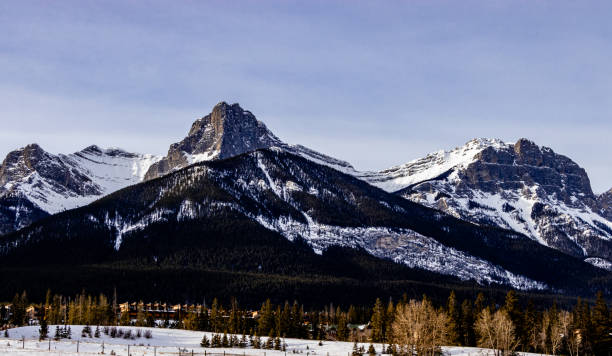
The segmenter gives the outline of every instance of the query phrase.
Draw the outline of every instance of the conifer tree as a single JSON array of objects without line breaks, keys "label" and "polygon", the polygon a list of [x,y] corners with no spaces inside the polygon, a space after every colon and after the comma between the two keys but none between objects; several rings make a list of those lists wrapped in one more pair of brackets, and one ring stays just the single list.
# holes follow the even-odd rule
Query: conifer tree
[{"label": "conifer tree", "polygon": [[228,329],[229,333],[234,334],[238,334],[241,330],[240,326],[241,320],[238,303],[236,299],[232,297],[231,304],[231,308],[228,323]]},{"label": "conifer tree", "polygon": [[271,336],[269,337],[268,337],[265,344],[265,348],[268,349],[273,349],[274,344],[274,340],[272,336]]},{"label": "conifer tree", "polygon": [[203,307],[199,314],[199,318],[198,319],[199,325],[198,329],[201,330],[209,330],[208,314],[208,310],[204,307]]},{"label": "conifer tree", "polygon": [[362,356],[362,353],[360,351],[358,347],[357,341],[355,341],[353,347],[353,349],[352,356]]},{"label": "conifer tree", "polygon": [[612,338],[610,334],[611,330],[610,319],[610,315],[606,301],[604,300],[602,292],[600,290],[597,294],[596,301],[591,313],[592,327],[593,334],[592,335],[592,343],[597,346],[592,350],[597,354],[601,354],[608,351],[612,346]]},{"label": "conifer tree", "polygon": [[227,332],[224,332],[223,336],[221,340],[221,346],[225,348],[229,346],[229,340],[227,334]]},{"label": "conifer tree", "polygon": [[255,349],[259,349],[262,348],[262,342],[261,337],[256,334],[258,333],[255,333],[255,335],[253,339],[253,346]]},{"label": "conifer tree", "polygon": [[320,316],[319,312],[314,312],[312,315],[312,321],[311,319],[312,329],[312,334],[311,336],[312,340],[318,340],[321,338],[320,331]]},{"label": "conifer tree", "polygon": [[220,335],[215,333],[216,334],[213,334],[211,341],[211,347],[216,348],[221,347],[222,345],[222,343]]},{"label": "conifer tree", "polygon": [[280,306],[277,307],[276,316],[276,321],[275,336],[291,334],[291,310],[288,302],[285,302],[283,309],[281,310]]},{"label": "conifer tree", "polygon": [[44,314],[43,315],[41,318],[39,333],[39,340],[43,340],[47,338],[48,332],[49,331],[48,328],[47,320]]},{"label": "conifer tree", "polygon": [[395,316],[395,308],[392,301],[390,300],[387,306],[384,319],[384,341],[386,342],[392,339],[392,326]]},{"label": "conifer tree", "polygon": [[282,336],[288,335],[292,337],[299,338],[303,338],[302,329],[303,316],[303,311],[297,302],[295,300],[291,310],[289,323],[290,323],[289,331],[287,334],[281,333]]},{"label": "conifer tree", "polygon": [[213,332],[218,333],[221,328],[221,320],[222,316],[220,311],[219,308],[219,304],[217,298],[214,298],[213,301],[211,309],[210,321],[211,327]]},{"label": "conifer tree", "polygon": [[345,313],[339,313],[338,320],[337,330],[337,334],[338,340],[342,341],[346,341],[348,338],[349,334],[349,330],[347,326],[346,317]]},{"label": "conifer tree", "polygon": [[351,304],[348,310],[348,322],[354,324],[355,324],[358,322],[358,318],[356,308],[352,305]]},{"label": "conifer tree", "polygon": [[373,308],[373,312],[371,320],[372,334],[372,341],[377,343],[384,342],[384,312],[381,300],[377,298]]},{"label": "conifer tree", "polygon": [[539,327],[540,321],[534,305],[533,300],[530,299],[527,304],[526,308],[525,308],[523,320],[521,344],[524,351],[535,351],[538,346]]},{"label": "conifer tree", "polygon": [[[516,327],[524,324],[522,311],[521,311],[516,293],[513,289],[506,293],[505,303],[502,309],[506,312],[512,323]],[[525,337],[517,332],[515,335],[518,340],[523,340]]]},{"label": "conifer tree", "polygon": [[210,342],[206,334],[204,334],[200,344],[202,347],[206,348],[210,347]]},{"label": "conifer tree", "polygon": [[12,324],[19,326],[26,325],[26,309],[28,304],[27,295],[25,291],[20,295],[16,294],[12,302],[12,312],[13,314],[11,320]]},{"label": "conifer tree", "polygon": [[482,310],[486,307],[486,302],[484,294],[481,292],[479,292],[474,303],[474,315],[479,315]]},{"label": "conifer tree", "polygon": [[462,342],[463,346],[475,346],[476,341],[475,338],[474,324],[475,320],[472,304],[470,301],[466,299],[463,302],[461,306],[461,316]]},{"label": "conifer tree", "polygon": [[461,319],[459,307],[456,297],[455,292],[451,291],[447,301],[447,314],[449,318],[448,329],[448,340],[451,344],[455,345],[460,344],[461,340],[461,335],[463,334],[462,329]]},{"label": "conifer tree", "polygon": [[270,335],[274,327],[274,315],[271,303],[268,298],[262,305],[260,312],[260,316],[258,322],[258,334],[263,335]]}]

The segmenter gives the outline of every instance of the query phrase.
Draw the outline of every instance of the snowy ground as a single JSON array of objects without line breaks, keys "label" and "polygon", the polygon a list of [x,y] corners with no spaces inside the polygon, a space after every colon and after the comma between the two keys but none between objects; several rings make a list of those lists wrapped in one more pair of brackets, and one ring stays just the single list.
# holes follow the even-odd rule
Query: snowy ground
[{"label": "snowy ground", "polygon": [[[59,341],[38,341],[38,326],[9,329],[9,339],[0,334],[0,355],[60,355],[69,356],[102,354],[103,349],[105,354],[128,355],[128,344],[130,356],[181,355],[187,356],[194,355],[224,355],[228,356],[235,355],[258,356],[281,356],[297,354],[309,356],[313,355],[328,356],[349,356],[353,348],[353,343],[347,342],[324,342],[323,346],[319,346],[317,341],[294,339],[286,339],[287,348],[286,352],[259,349],[245,348],[224,349],[220,348],[203,348],[199,345],[203,335],[207,334],[210,340],[211,333],[181,330],[153,328],[119,327],[124,330],[131,329],[134,333],[139,329],[143,331],[152,330],[152,339],[141,337],[134,340],[110,337],[101,332],[100,338],[81,337],[82,326],[71,326],[72,332],[72,339]],[[445,355],[459,356],[493,355],[490,350],[476,348],[456,347],[444,347]],[[55,332],[55,326],[49,326],[51,338]],[[376,343],[376,351],[380,354],[382,346]],[[367,350],[369,343],[360,344]],[[21,342],[23,336],[26,342]]]}]

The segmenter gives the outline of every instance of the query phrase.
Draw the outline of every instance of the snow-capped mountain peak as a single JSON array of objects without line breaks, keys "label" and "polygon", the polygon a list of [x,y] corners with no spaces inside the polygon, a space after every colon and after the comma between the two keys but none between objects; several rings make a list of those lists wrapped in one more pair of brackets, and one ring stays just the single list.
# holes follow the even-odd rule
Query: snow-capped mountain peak
[{"label": "snow-capped mountain peak", "polygon": [[[117,148],[103,149],[93,145],[75,153],[54,155],[46,151],[36,144],[31,144],[9,153],[0,167],[0,207],[5,214],[0,218],[0,233],[9,232],[24,226],[33,221],[28,215],[35,212],[36,218],[84,205],[114,191],[141,182],[148,167],[162,158],[157,156],[130,153]],[[30,210],[16,214],[24,203]]]},{"label": "snow-capped mountain peak", "polygon": [[605,212],[610,210],[606,194],[598,197],[593,194],[588,177],[584,169],[567,157],[558,154],[548,147],[540,147],[532,141],[522,138],[513,143],[508,143],[495,139],[474,139],[462,146],[449,151],[440,151],[402,165],[379,172],[365,174],[360,177],[372,184],[416,202],[439,209],[454,216],[480,224],[499,226],[522,233],[543,244],[591,261],[612,260],[612,222],[606,218]]},{"label": "snow-capped mountain peak", "polygon": [[389,192],[398,191],[414,184],[429,180],[434,179],[449,172],[452,168],[465,167],[478,159],[477,155],[487,148],[496,149],[500,149],[507,146],[508,144],[498,139],[475,138],[464,145],[447,151],[441,150],[431,153],[424,157],[419,159],[413,160],[407,163],[377,172],[368,172],[357,175],[371,183]]}]

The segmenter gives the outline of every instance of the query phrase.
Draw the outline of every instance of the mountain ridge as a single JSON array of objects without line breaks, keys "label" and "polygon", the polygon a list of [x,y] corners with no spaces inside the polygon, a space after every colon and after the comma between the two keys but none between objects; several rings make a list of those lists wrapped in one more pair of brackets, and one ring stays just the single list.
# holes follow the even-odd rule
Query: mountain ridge
[{"label": "mountain ridge", "polygon": [[612,223],[607,218],[605,201],[608,195],[594,195],[586,171],[566,156],[557,154],[550,148],[538,146],[530,140],[520,139],[513,144],[494,139],[475,139],[450,151],[439,151],[390,169],[361,175],[366,181],[411,200],[446,212],[452,215],[478,224],[493,225],[511,229],[524,234],[539,242],[578,257],[611,260]]},{"label": "mountain ridge", "polygon": [[[299,156],[276,148],[247,153],[224,160],[200,162],[158,178],[125,188],[84,207],[62,213],[4,237],[0,249],[4,263],[17,263],[24,252],[40,263],[59,259],[66,263],[97,263],[140,256],[155,264],[177,259],[171,252],[186,254],[190,266],[203,263],[197,255],[198,248],[208,254],[221,236],[229,235],[242,224],[253,227],[242,233],[246,239],[257,231],[269,231],[285,241],[306,241],[311,248],[322,253],[333,246],[362,248],[375,257],[401,263],[409,267],[445,274],[482,283],[507,284],[521,289],[542,288],[548,283],[553,288],[573,288],[587,276],[605,275],[588,265],[554,250],[541,246],[525,237],[505,230],[478,227],[376,188],[356,178]],[[223,221],[229,226],[217,232],[208,230]],[[564,263],[551,265],[550,261],[555,259]]]},{"label": "mountain ridge", "polygon": [[[114,148],[102,149],[94,145],[69,155],[51,155],[37,145],[29,145],[8,155],[0,169],[0,234],[22,229],[40,219],[54,220],[48,215],[114,197],[113,193],[141,183],[169,179],[197,167],[209,167],[180,184],[192,185],[198,174],[212,175],[212,167],[223,166],[234,159],[249,167],[240,172],[225,171],[224,175],[237,181],[228,181],[220,176],[208,188],[212,194],[230,194],[232,202],[215,202],[201,196],[199,201],[185,200],[167,210],[150,211],[151,207],[139,206],[144,215],[132,222],[112,211],[87,222],[105,225],[103,230],[114,229],[113,249],[119,251],[126,236],[139,231],[140,227],[163,221],[168,213],[178,222],[207,212],[214,215],[218,210],[236,212],[289,240],[304,239],[318,254],[335,245],[363,249],[377,258],[389,259],[407,266],[479,281],[512,285],[518,288],[544,287],[547,283],[524,275],[529,273],[510,263],[510,270],[503,266],[504,256],[492,251],[480,256],[483,246],[466,248],[463,242],[441,235],[434,229],[419,227],[419,232],[408,225],[371,224],[385,215],[392,221],[405,219],[403,203],[350,182],[346,174],[369,186],[380,188],[398,199],[432,208],[422,220],[434,225],[447,214],[475,225],[493,235],[500,234],[511,241],[496,242],[506,250],[526,236],[536,243],[553,248],[602,269],[612,269],[612,224],[608,217],[612,203],[612,191],[597,196],[592,192],[587,173],[569,158],[524,138],[510,144],[498,139],[475,139],[450,151],[438,151],[419,159],[378,172],[358,172],[351,164],[301,146],[284,143],[250,112],[239,105],[219,102],[207,116],[194,121],[184,139],[171,145],[166,156],[140,155]],[[358,194],[371,194],[366,203],[369,209],[394,212],[362,214],[351,200]],[[487,227],[500,227],[514,232],[499,233]],[[332,193],[339,190],[342,200]],[[336,177],[337,182],[330,182],[328,177]],[[158,204],[154,198],[148,204]],[[417,211],[416,205],[408,210]]]},{"label": "mountain ridge", "polygon": [[30,144],[8,154],[0,167],[0,211],[6,212],[0,216],[0,234],[19,229],[42,217],[87,204],[120,188],[140,182],[145,174],[144,170],[153,162],[161,158],[155,156],[131,153],[116,148],[102,149],[95,145],[89,146],[82,150],[68,155],[62,154],[55,155],[47,152],[37,144]]}]

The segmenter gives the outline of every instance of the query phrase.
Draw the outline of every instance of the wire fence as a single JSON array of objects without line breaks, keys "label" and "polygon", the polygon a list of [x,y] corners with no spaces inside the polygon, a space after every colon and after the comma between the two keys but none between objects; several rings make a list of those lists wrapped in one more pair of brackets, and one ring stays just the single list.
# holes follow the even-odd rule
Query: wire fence
[{"label": "wire fence", "polygon": [[[76,354],[83,355],[98,355],[102,354],[106,355],[127,356],[168,356],[172,355],[183,356],[290,356],[294,355],[307,356],[344,356],[345,352],[340,355],[327,352],[323,353],[312,350],[308,351],[288,351],[253,349],[246,349],[241,352],[230,352],[222,350],[196,349],[183,348],[174,346],[131,345],[123,344],[114,344],[83,342],[79,340],[73,341],[64,341],[46,340],[40,341],[21,338],[23,339],[0,339],[0,354],[10,353],[11,354],[22,354],[72,355]],[[351,356],[349,352],[347,356]]]}]

